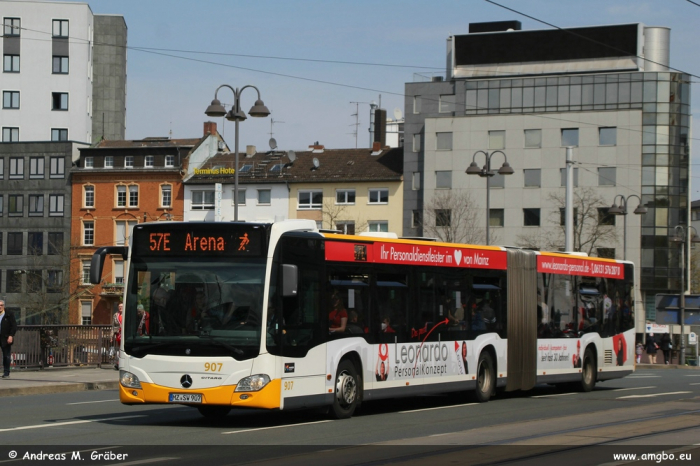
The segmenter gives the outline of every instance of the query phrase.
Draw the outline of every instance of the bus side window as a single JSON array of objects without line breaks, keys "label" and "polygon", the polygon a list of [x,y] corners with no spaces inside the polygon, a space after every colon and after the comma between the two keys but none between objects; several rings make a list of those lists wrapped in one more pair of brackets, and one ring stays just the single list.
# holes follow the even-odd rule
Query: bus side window
[{"label": "bus side window", "polygon": [[409,303],[409,291],[407,275],[399,273],[377,273],[376,278],[376,291],[377,299],[375,316],[378,320],[376,324],[380,342],[388,343],[409,341],[409,330],[407,324],[407,314]]}]

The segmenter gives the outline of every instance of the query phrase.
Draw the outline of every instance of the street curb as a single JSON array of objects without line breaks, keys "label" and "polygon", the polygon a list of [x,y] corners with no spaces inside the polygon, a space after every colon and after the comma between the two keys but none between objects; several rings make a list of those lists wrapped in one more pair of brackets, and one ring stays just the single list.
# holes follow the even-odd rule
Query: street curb
[{"label": "street curb", "polygon": [[700,367],[696,366],[691,366],[675,364],[637,364],[635,368],[637,369],[635,370],[644,369],[664,370],[671,369],[698,370],[700,370]]},{"label": "street curb", "polygon": [[0,389],[0,397],[33,395],[76,392],[92,390],[115,390],[119,388],[119,381],[110,381],[108,382],[96,382],[70,383],[58,385],[49,385],[28,387],[6,388]]}]

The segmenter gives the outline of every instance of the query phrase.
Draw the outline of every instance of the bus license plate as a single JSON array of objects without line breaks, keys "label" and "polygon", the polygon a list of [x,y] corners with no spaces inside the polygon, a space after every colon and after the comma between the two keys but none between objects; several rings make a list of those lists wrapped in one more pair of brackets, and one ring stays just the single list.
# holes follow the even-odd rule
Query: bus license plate
[{"label": "bus license plate", "polygon": [[171,393],[169,396],[169,402],[176,403],[202,403],[202,394],[185,394]]}]

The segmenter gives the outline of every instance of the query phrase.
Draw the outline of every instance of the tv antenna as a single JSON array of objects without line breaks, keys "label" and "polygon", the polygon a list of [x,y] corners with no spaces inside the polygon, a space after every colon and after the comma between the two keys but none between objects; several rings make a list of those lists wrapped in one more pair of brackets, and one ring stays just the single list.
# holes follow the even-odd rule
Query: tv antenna
[{"label": "tv antenna", "polygon": [[277,120],[271,119],[270,122],[271,125],[270,136],[271,141],[273,138],[273,125],[276,123],[285,123],[285,122]]},{"label": "tv antenna", "polygon": [[348,126],[353,126],[355,127],[353,132],[352,132],[348,134],[352,134],[355,136],[356,144],[356,149],[358,146],[358,140],[357,142],[359,125],[361,124],[359,118],[359,104],[369,104],[369,102],[365,102],[351,101],[350,103],[356,105],[356,109],[355,113],[350,115],[355,117],[355,123],[354,123]]}]

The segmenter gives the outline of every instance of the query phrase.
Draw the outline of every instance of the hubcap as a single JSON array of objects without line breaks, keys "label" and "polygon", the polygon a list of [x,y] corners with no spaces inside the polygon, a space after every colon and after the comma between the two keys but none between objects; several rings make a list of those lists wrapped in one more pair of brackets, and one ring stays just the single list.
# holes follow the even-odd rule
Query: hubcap
[{"label": "hubcap", "polygon": [[346,406],[351,405],[355,400],[357,389],[356,380],[346,372],[342,372],[337,378],[336,393],[337,398],[340,403]]}]

